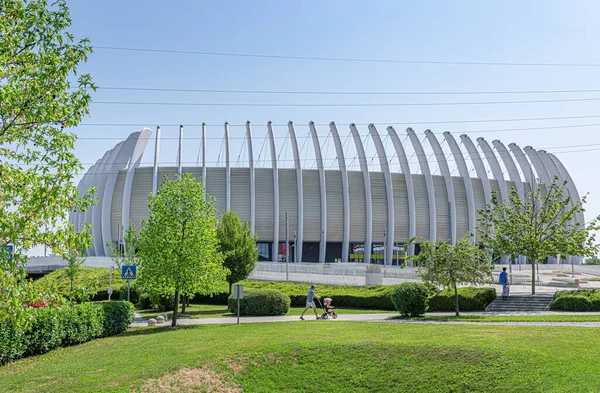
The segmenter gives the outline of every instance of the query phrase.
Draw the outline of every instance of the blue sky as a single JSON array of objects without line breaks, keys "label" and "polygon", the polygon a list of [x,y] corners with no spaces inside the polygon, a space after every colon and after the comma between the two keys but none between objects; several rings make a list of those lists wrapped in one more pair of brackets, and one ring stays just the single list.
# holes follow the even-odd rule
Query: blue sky
[{"label": "blue sky", "polygon": [[[235,1],[219,2],[197,1],[70,1],[75,36],[90,38],[94,46],[170,49],[174,50],[303,56],[440,61],[542,63],[600,63],[600,52],[596,51],[600,30],[597,18],[600,4],[593,1],[514,1],[492,2],[470,1],[375,1],[296,1]],[[399,92],[564,90],[600,88],[600,67],[548,67],[375,63],[271,59],[134,52],[97,49],[81,70],[92,74],[98,87],[157,87],[161,88]],[[308,133],[307,122],[401,123],[600,115],[599,101],[487,105],[379,107],[271,107],[167,106],[92,104],[91,117],[83,123],[135,123],[137,127],[79,126],[77,152],[87,168],[126,135],[144,126],[209,123],[209,162],[216,164],[225,120],[235,125],[251,120],[256,138],[255,149],[260,151],[268,119],[279,125],[293,119],[302,146]],[[502,129],[565,126],[600,123],[600,118],[562,120],[442,124],[419,124],[412,126],[420,135],[428,127],[440,136],[443,131],[452,131],[457,138],[464,131],[475,137],[543,148],[556,154],[570,171],[582,195],[589,191],[588,217],[600,214],[600,192],[593,158],[600,154],[600,139],[597,126],[558,129],[479,132]],[[600,97],[600,93],[385,96],[342,96],[114,91],[101,89],[92,96],[95,101],[330,104],[351,103],[417,103],[503,101]],[[200,128],[186,127],[184,161],[194,164],[197,158]],[[243,127],[232,126],[232,160],[245,157],[241,150]],[[161,160],[166,163],[176,160],[176,139],[164,139]],[[175,138],[179,128],[175,126],[162,126],[165,138]],[[308,142],[304,151],[307,167],[311,167],[312,147]],[[143,163],[152,163],[154,141],[147,148]],[[278,143],[285,143],[286,127],[277,127]],[[327,140],[328,128],[318,127],[323,142]],[[411,124],[396,125],[399,134]],[[343,137],[349,132],[347,126],[339,126]],[[366,154],[375,155],[371,142]],[[282,157],[292,158],[289,147]],[[332,145],[327,159],[334,159]],[[355,154],[350,142],[348,156]],[[358,129],[366,136],[365,126]]]}]

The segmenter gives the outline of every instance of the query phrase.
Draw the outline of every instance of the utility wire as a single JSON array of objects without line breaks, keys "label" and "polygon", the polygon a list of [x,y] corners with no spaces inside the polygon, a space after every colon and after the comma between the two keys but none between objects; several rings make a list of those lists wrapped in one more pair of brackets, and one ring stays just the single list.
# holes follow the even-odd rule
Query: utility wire
[{"label": "utility wire", "polygon": [[196,89],[174,88],[144,87],[127,87],[99,86],[96,90],[132,91],[180,92],[217,93],[252,94],[282,94],[305,95],[471,95],[506,94],[556,94],[579,93],[599,93],[600,89],[585,89],[563,90],[544,90],[494,91],[429,91],[425,92],[409,91],[306,91],[282,90],[239,90],[217,89]]},{"label": "utility wire", "polygon": [[[382,126],[389,125],[411,125],[434,124],[456,124],[479,123],[509,122],[532,121],[562,120],[575,119],[600,118],[600,114],[586,115],[550,117],[516,118],[509,118],[474,120],[455,120],[433,121],[392,122],[374,123],[373,124]],[[145,122],[140,123],[84,123],[77,126],[109,126],[138,127],[142,126]],[[180,123],[175,124],[161,124],[162,127],[179,127]],[[186,124],[185,127],[201,127],[203,124]],[[205,126],[214,127],[222,127],[222,124],[208,124]],[[319,123],[314,126],[329,126],[329,123]],[[339,126],[347,126],[352,123],[335,123]],[[358,126],[365,126],[371,123],[353,123]],[[280,127],[287,126],[287,124],[273,124],[274,127]],[[230,126],[242,126],[246,124],[230,124]],[[576,126],[558,126],[561,127],[578,127],[581,125]],[[597,124],[591,125],[582,125],[580,126],[592,126]],[[517,131],[522,129],[513,129]]]},{"label": "utility wire", "polygon": [[212,102],[208,103],[174,102],[148,102],[126,101],[93,101],[92,104],[111,105],[141,105],[164,106],[209,106],[238,107],[385,107],[408,106],[449,106],[472,105],[494,105],[517,104],[548,103],[577,102],[600,101],[600,97],[592,97],[590,98],[549,99],[531,100],[499,101],[482,101],[460,102],[435,102],[417,103],[413,102],[409,103],[338,103],[334,104],[322,103],[229,103],[216,103]]},{"label": "utility wire", "polygon": [[364,58],[340,57],[304,56],[248,53],[223,52],[201,51],[183,50],[151,48],[118,47],[114,46],[93,46],[97,50],[107,50],[137,52],[158,53],[181,54],[207,56],[234,57],[271,59],[302,60],[341,62],[374,63],[405,64],[457,65],[482,66],[535,67],[600,67],[599,63],[558,63],[550,62],[544,63],[540,62],[536,63],[532,62],[482,62],[430,60],[404,59]]}]

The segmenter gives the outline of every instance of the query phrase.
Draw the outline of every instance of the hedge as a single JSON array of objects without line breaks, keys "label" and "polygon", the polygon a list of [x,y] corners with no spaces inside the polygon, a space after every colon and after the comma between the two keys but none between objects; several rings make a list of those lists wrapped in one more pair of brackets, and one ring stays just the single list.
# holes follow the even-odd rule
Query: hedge
[{"label": "hedge", "polygon": [[[272,290],[250,290],[245,291],[243,299],[240,299],[240,315],[254,315],[258,316],[263,315],[282,315],[288,312],[290,305],[290,298],[286,295],[278,291]],[[228,300],[228,307],[230,311],[235,314],[237,313],[237,308],[238,300],[234,299],[232,294]]]},{"label": "hedge", "polygon": [[[600,311],[600,289],[581,289],[579,290],[557,291],[554,296],[553,301],[550,305],[550,309],[568,311]],[[559,300],[566,297],[570,298],[573,297],[583,297],[589,300],[588,310],[577,309],[585,306],[581,300],[573,300],[572,299],[560,301]]]},{"label": "hedge", "polygon": [[589,298],[585,296],[575,295],[564,295],[566,296],[561,296],[551,302],[549,309],[555,311],[590,311],[592,307],[592,303]]},{"label": "hedge", "polygon": [[396,308],[400,313],[401,315],[411,317],[423,316],[427,310],[428,292],[427,287],[420,283],[409,282],[398,285],[392,292],[391,299]]},{"label": "hedge", "polygon": [[[497,297],[496,292],[494,288],[460,287],[462,288],[458,288],[459,304],[460,311],[484,311],[487,306]],[[428,303],[430,312],[436,312],[455,311],[455,295],[453,290],[447,289],[436,293],[429,297]]]},{"label": "hedge", "polygon": [[58,347],[82,343],[98,337],[104,337],[118,334],[126,330],[133,319],[133,304],[126,302],[103,302],[97,303],[72,304],[60,307],[48,306],[31,310],[31,323],[25,331],[18,332],[12,320],[0,321],[0,364],[4,364],[13,360],[27,356],[42,354]]}]

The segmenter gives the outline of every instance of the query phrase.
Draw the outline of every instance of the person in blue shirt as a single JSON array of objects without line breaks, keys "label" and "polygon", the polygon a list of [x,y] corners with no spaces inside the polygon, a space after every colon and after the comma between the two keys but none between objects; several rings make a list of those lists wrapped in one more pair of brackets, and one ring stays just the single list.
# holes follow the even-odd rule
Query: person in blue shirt
[{"label": "person in blue shirt", "polygon": [[501,272],[499,276],[499,282],[502,286],[503,290],[502,291],[502,298],[503,300],[507,300],[509,296],[509,291],[508,276],[506,272],[506,267],[503,267]]},{"label": "person in blue shirt", "polygon": [[304,316],[305,312],[310,308],[314,308],[313,309],[316,319],[320,319],[318,315],[314,299],[315,298],[319,299],[320,297],[314,294],[315,286],[311,285],[310,289],[309,289],[306,302],[306,306],[302,313],[300,317],[300,320],[304,320]]}]

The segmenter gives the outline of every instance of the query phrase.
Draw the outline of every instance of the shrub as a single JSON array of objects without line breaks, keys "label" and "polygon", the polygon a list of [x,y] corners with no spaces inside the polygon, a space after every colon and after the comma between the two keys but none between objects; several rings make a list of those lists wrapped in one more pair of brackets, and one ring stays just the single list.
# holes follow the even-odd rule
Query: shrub
[{"label": "shrub", "polygon": [[[462,288],[458,288],[459,304],[459,309],[462,311],[484,311],[487,306],[496,298],[496,292],[494,288],[460,287]],[[453,290],[446,289],[433,294],[429,299],[429,311],[434,312],[451,311],[455,311],[455,295]]]},{"label": "shrub", "polygon": [[10,320],[5,321],[0,321],[0,366],[12,360],[20,358],[26,349],[26,346],[24,342],[24,334],[17,331],[14,321]]},{"label": "shrub", "polygon": [[148,293],[144,293],[140,294],[139,299],[137,305],[140,309],[150,309],[152,308],[152,304],[150,296]]},{"label": "shrub", "polygon": [[88,341],[93,338],[102,336],[104,319],[104,315],[100,307],[92,303],[83,303],[85,304],[63,306],[61,309],[61,316],[64,333],[63,345],[70,345],[82,343]]},{"label": "shrub", "polygon": [[27,356],[45,353],[60,346],[64,339],[65,332],[63,328],[60,308],[52,306],[37,308],[33,310],[33,320],[31,325],[23,339],[26,349],[23,355]]},{"label": "shrub", "polygon": [[150,300],[153,308],[159,311],[172,311],[174,307],[174,295],[170,295],[150,293]]},{"label": "shrub", "polygon": [[428,294],[426,286],[420,283],[407,282],[399,285],[391,292],[391,299],[395,307],[403,316],[414,317],[423,315],[427,310],[427,302]]},{"label": "shrub", "polygon": [[[244,292],[244,298],[240,300],[240,315],[281,315],[286,314],[289,309],[291,301],[289,297],[283,293],[273,290],[250,290]],[[228,300],[228,307],[231,313],[237,313],[237,304],[238,300],[234,299],[232,294]]]},{"label": "shrub", "polygon": [[129,326],[133,320],[134,316],[134,308],[132,303],[124,301],[114,301],[109,302],[101,302],[96,304],[100,307],[103,314],[103,319],[102,336],[106,337],[119,334],[125,331]]},{"label": "shrub", "polygon": [[576,295],[564,295],[566,296],[561,296],[551,302],[550,306],[550,310],[569,311],[588,311],[591,309],[592,303],[588,297]]},{"label": "shrub", "polygon": [[557,291],[554,296],[553,300],[555,301],[563,297],[577,296],[581,296],[587,298],[590,302],[590,307],[589,311],[600,311],[600,289],[582,289],[578,290]]}]

